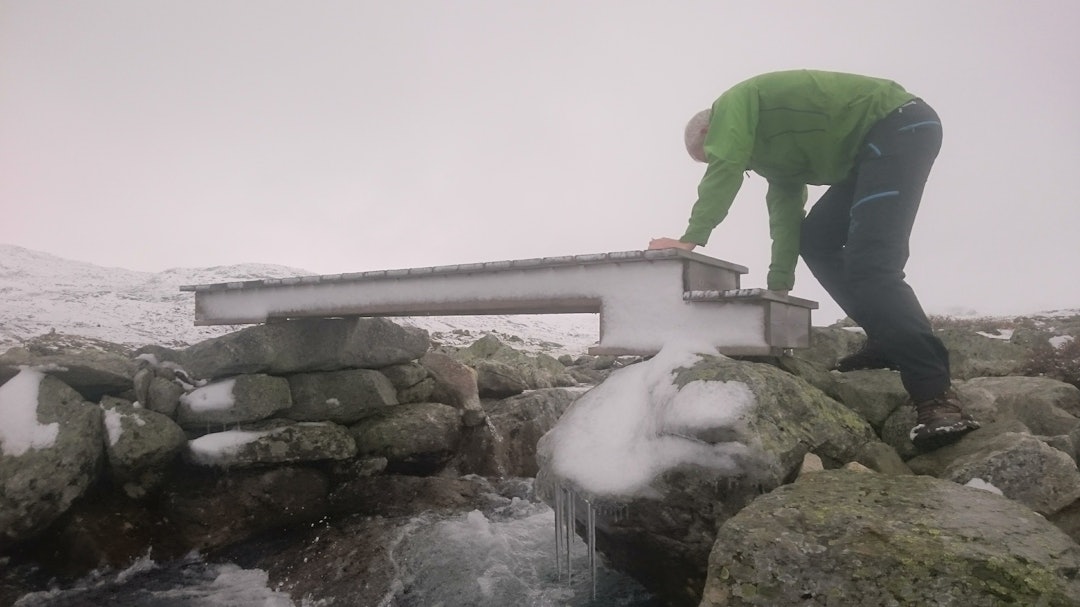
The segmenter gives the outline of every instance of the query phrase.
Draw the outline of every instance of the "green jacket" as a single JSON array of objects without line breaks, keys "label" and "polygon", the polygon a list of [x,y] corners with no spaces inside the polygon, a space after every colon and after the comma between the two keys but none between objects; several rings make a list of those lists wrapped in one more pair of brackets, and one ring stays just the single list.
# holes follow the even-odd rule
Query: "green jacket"
[{"label": "green jacket", "polygon": [[712,230],[725,218],[742,183],[744,170],[752,170],[767,179],[769,185],[766,201],[769,211],[772,254],[767,281],[768,289],[783,290],[792,288],[799,249],[799,236],[807,195],[807,184],[830,185],[842,181],[851,173],[859,147],[873,124],[915,96],[891,81],[844,73],[800,70],[762,74],[736,85],[714,102],[704,149],[709,164],[698,189],[698,199],[692,210],[688,228],[681,240],[704,246]]}]

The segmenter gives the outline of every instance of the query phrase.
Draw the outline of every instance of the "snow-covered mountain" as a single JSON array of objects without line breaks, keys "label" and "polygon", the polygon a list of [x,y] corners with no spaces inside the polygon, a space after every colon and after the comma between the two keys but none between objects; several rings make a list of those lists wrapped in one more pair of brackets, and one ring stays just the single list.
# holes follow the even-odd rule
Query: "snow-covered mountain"
[{"label": "snow-covered mountain", "polygon": [[[38,335],[53,332],[82,336],[133,346],[152,344],[180,347],[239,329],[234,326],[194,326],[194,293],[181,291],[179,286],[311,275],[315,273],[301,269],[267,264],[245,264],[204,268],[176,268],[154,273],[102,267],[20,247],[0,244],[0,352]],[[397,321],[429,330],[434,340],[450,345],[467,345],[486,332],[519,337],[514,347],[554,354],[581,354],[598,339],[597,315],[575,314],[571,315],[457,317],[414,317]]]}]

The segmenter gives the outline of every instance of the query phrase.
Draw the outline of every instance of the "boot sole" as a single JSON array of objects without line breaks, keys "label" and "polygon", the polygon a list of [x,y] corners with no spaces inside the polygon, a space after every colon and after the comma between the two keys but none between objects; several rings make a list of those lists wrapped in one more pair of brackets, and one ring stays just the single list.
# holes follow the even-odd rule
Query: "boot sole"
[{"label": "boot sole", "polygon": [[910,439],[917,449],[921,451],[931,451],[954,443],[970,432],[979,428],[980,424],[972,420],[962,420],[955,423],[937,428],[929,432],[917,433],[919,425],[912,429]]}]

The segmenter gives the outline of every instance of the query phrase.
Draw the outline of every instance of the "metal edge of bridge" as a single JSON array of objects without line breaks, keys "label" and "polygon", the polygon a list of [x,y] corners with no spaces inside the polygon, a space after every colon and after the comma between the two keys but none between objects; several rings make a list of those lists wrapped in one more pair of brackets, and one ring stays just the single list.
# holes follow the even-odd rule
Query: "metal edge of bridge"
[{"label": "metal edge of bridge", "polygon": [[761,288],[751,288],[747,289],[715,290],[699,290],[685,291],[683,297],[684,301],[693,302],[703,302],[728,303],[737,301],[760,300],[773,301],[813,310],[819,307],[818,302],[789,295],[785,295]]},{"label": "metal edge of bridge", "polygon": [[747,267],[688,251],[677,249],[630,251],[582,255],[538,258],[492,262],[460,264],[428,267],[295,277],[180,286],[180,291],[199,292],[317,284],[322,283],[357,282],[386,279],[415,278],[484,272],[494,272],[594,265],[601,264],[686,259],[740,274],[748,273]]}]

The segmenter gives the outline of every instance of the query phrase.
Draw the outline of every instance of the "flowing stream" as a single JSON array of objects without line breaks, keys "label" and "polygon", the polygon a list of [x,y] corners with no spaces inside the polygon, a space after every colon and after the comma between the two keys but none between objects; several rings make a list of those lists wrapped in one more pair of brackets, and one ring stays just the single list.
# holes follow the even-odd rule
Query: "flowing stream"
[{"label": "flowing stream", "polygon": [[[438,517],[427,515],[411,519],[407,532],[394,549],[395,576],[383,599],[370,607],[505,607],[509,605],[539,607],[655,607],[661,603],[632,580],[605,567],[599,554],[591,565],[592,556],[583,538],[556,533],[556,514],[545,504],[515,498],[509,505],[487,514],[480,511]],[[17,600],[15,607],[145,606],[150,607],[331,607],[335,605],[356,605],[346,597],[332,597],[315,600],[292,597],[273,588],[266,572],[259,569],[245,569],[233,563],[212,563],[196,557],[160,564],[145,558],[123,572],[93,573],[73,586],[30,593]]]}]

